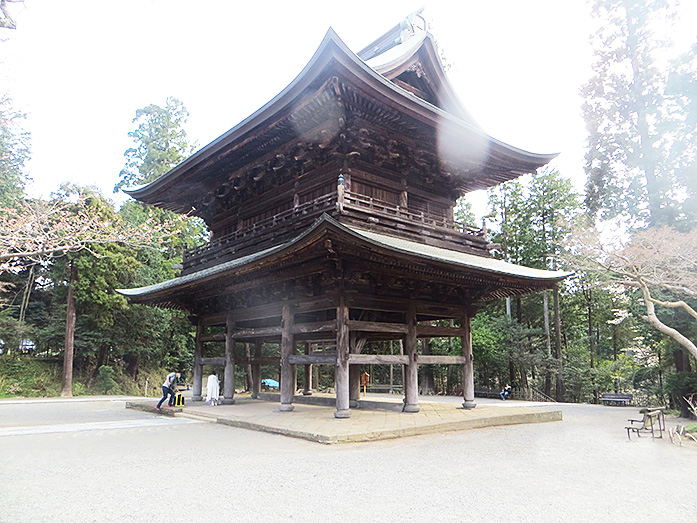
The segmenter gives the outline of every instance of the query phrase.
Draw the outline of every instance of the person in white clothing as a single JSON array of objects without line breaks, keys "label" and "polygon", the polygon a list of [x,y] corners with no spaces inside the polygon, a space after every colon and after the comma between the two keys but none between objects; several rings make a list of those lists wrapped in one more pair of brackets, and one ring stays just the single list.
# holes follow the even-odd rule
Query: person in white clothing
[{"label": "person in white clothing", "polygon": [[212,372],[209,376],[207,382],[207,390],[206,403],[210,403],[212,407],[217,405],[220,392],[220,386],[218,378],[215,372]]}]

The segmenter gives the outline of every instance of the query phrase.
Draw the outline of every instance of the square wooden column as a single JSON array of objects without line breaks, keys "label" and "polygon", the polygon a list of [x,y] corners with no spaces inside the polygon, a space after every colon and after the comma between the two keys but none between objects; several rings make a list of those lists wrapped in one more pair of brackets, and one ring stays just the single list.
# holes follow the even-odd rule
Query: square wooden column
[{"label": "square wooden column", "polygon": [[291,412],[294,408],[292,403],[295,389],[295,375],[293,367],[290,363],[290,356],[292,353],[294,342],[292,331],[293,315],[289,303],[284,303],[282,311],[281,352],[281,376],[280,391],[281,401],[280,412]]},{"label": "square wooden column", "polygon": [[[261,386],[261,363],[254,363],[252,366],[252,393],[251,397],[254,399],[258,399],[259,397]],[[259,360],[262,356],[262,342],[259,340],[255,340],[254,359]]]},{"label": "square wooden column", "polygon": [[406,366],[404,378],[405,396],[405,404],[402,412],[420,412],[420,407],[418,401],[418,375],[417,352],[417,320],[415,306],[412,301],[409,306],[406,316],[407,332],[405,339],[405,352],[408,357],[409,362]]},{"label": "square wooden column", "polygon": [[[304,384],[303,395],[312,395],[312,364],[304,364]],[[304,346],[304,354],[309,356],[310,352],[310,343],[305,341]]]},{"label": "square wooden column", "polygon": [[334,414],[336,418],[350,418],[349,401],[349,354],[350,346],[348,320],[349,320],[349,309],[345,302],[345,297],[342,289],[340,294],[339,303],[337,307],[337,339],[336,343],[337,349],[337,357],[335,378],[336,396],[336,410]]},{"label": "square wooden column", "polygon": [[235,389],[234,384],[234,356],[235,340],[234,333],[236,324],[231,315],[228,315],[226,319],[225,346],[225,359],[223,397],[222,404],[235,404],[234,393]]},{"label": "square wooden column", "polygon": [[193,384],[192,401],[203,401],[202,392],[202,382],[203,378],[202,373],[202,343],[201,338],[203,334],[203,326],[200,320],[199,320],[196,327],[194,359],[193,374]]},{"label": "square wooden column", "polygon": [[360,385],[360,378],[362,367],[361,365],[350,365],[349,370],[349,400],[350,408],[354,408],[358,407],[358,403],[360,399],[360,394],[361,390]]},{"label": "square wooden column", "polygon": [[461,338],[462,350],[462,354],[465,358],[465,362],[463,366],[463,407],[466,409],[471,409],[476,407],[474,392],[474,382],[473,361],[472,344],[471,321],[470,314],[465,314],[461,320],[461,327],[465,330],[465,334]]}]

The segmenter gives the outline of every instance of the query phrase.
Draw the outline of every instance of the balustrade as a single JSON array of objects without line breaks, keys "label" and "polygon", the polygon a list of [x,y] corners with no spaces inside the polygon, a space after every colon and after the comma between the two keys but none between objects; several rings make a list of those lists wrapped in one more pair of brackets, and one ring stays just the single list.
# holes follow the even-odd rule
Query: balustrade
[{"label": "balustrade", "polygon": [[[183,262],[184,270],[207,264],[212,260],[234,253],[238,253],[259,242],[272,229],[281,233],[294,231],[295,227],[314,219],[325,212],[331,212],[336,209],[337,192],[332,192],[296,206],[215,239],[208,243],[185,251]],[[360,194],[344,191],[342,196],[343,200],[342,210],[380,219],[385,218],[415,229],[431,229],[438,230],[454,237],[468,236],[477,238],[481,241],[485,240],[484,231],[450,219],[439,214],[413,210]]]}]

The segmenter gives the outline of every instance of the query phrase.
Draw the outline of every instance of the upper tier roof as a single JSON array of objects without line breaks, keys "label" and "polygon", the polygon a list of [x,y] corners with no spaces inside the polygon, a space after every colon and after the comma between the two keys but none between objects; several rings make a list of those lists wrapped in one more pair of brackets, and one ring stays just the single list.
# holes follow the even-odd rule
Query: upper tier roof
[{"label": "upper tier roof", "polygon": [[[439,56],[434,37],[427,31],[425,20],[420,27],[414,20],[419,17],[422,9],[413,13],[379,38],[357,53],[358,57],[365,61],[367,65],[386,78],[415,94],[424,94],[431,103],[477,128],[481,128],[458,98],[448,79]],[[411,75],[412,79],[399,77]]]},{"label": "upper tier roof", "polygon": [[[519,149],[490,137],[476,123],[458,100],[444,73],[431,36],[424,33],[375,56],[367,63],[349,49],[330,28],[314,56],[296,78],[272,100],[230,130],[148,185],[125,191],[135,199],[181,213],[203,214],[204,198],[224,185],[249,174],[250,168],[273,157],[281,147],[314,141],[313,147],[325,147],[329,140],[337,138],[351,111],[358,111],[363,119],[374,116],[379,125],[416,137],[412,143],[429,142],[441,168],[445,164],[458,194],[492,186],[536,170],[550,161],[557,154],[536,154]],[[411,68],[415,84],[424,81],[419,87],[399,78]],[[320,128],[327,123],[328,107],[334,128]],[[424,94],[430,101],[418,96],[415,92]],[[420,140],[419,132],[429,139]]]}]

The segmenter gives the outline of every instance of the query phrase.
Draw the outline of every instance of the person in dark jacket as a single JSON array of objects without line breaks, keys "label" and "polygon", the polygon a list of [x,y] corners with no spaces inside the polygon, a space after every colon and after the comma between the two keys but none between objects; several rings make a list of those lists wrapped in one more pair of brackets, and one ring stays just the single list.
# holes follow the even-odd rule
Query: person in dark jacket
[{"label": "person in dark jacket", "polygon": [[500,396],[502,400],[506,400],[509,396],[511,392],[512,388],[509,384],[506,384],[506,385],[500,393]]},{"label": "person in dark jacket", "polygon": [[172,406],[174,405],[176,390],[178,382],[178,378],[180,378],[181,374],[180,372],[173,372],[168,374],[166,379],[162,386],[163,395],[162,397],[156,406],[156,410],[160,410],[161,406],[165,399],[169,396],[168,406]]}]

